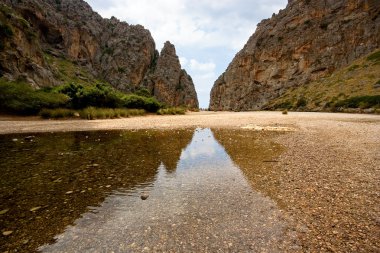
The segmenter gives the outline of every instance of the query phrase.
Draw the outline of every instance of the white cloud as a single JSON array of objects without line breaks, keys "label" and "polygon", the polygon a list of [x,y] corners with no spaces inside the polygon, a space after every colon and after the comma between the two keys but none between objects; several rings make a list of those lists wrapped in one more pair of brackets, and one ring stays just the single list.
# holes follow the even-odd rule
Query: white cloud
[{"label": "white cloud", "polygon": [[192,59],[190,61],[190,68],[195,71],[208,72],[212,72],[214,71],[216,66],[215,63],[211,62],[207,62],[203,63],[196,61],[198,60]]},{"label": "white cloud", "polygon": [[183,57],[179,57],[179,60],[182,68],[186,68],[188,63],[188,62],[187,58]]},{"label": "white cloud", "polygon": [[106,6],[101,0],[88,0],[89,3],[96,7],[100,14],[107,18],[114,16],[133,24],[142,24],[150,30],[157,43],[159,49],[167,39],[177,46],[190,46],[205,47],[205,48],[218,46],[234,50],[241,48],[254,30],[257,23],[264,17],[270,17],[271,13],[278,11],[279,7],[284,7],[285,0],[205,0],[201,1],[181,0],[141,0],[137,1],[133,0],[110,0]]}]

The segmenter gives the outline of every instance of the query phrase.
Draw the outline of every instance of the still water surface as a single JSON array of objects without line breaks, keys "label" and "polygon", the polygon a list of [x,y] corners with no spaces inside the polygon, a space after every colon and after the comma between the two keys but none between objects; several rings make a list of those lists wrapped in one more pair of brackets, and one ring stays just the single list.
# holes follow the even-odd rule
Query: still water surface
[{"label": "still water surface", "polygon": [[[261,168],[257,171],[259,163],[266,159],[271,159],[276,152],[276,147],[270,142],[256,141],[255,133],[247,131],[197,129],[193,130],[87,132],[38,134],[30,140],[24,135],[0,135],[1,195],[0,211],[8,210],[0,216],[1,231],[13,231],[11,235],[1,237],[1,251],[8,250],[54,252],[153,252],[161,251],[180,252],[224,252],[279,251],[287,226],[275,202],[258,191],[254,180],[250,179],[250,173],[259,174],[269,168]],[[148,199],[142,201],[142,194]],[[245,168],[240,168],[237,164],[242,164]]]}]

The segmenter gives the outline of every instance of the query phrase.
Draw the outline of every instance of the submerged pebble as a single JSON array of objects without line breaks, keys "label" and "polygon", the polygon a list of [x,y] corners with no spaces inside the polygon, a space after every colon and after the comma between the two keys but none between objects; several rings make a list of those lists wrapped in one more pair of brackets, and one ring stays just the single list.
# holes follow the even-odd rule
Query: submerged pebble
[{"label": "submerged pebble", "polygon": [[34,207],[30,209],[31,212],[35,212],[39,210],[40,208],[41,210],[41,206],[36,206],[38,207]]},{"label": "submerged pebble", "polygon": [[4,236],[8,236],[12,234],[14,232],[12,231],[5,231],[2,233]]}]

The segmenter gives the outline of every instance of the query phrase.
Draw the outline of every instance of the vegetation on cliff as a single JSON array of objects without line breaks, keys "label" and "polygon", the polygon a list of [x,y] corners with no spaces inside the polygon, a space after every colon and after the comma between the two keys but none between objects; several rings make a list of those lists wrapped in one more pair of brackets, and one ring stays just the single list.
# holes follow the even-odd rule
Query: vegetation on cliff
[{"label": "vegetation on cliff", "polygon": [[376,50],[370,54],[355,61],[348,66],[340,70],[335,72],[329,76],[307,84],[296,87],[290,89],[278,98],[273,100],[265,106],[265,109],[286,109],[304,111],[351,111],[351,109],[371,109],[370,111],[380,110],[380,50]]}]

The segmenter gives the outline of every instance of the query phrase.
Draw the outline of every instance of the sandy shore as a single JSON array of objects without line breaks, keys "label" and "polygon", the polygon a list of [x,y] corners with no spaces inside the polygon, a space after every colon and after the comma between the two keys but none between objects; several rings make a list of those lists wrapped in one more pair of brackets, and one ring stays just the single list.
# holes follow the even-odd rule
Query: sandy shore
[{"label": "sandy shore", "polygon": [[268,127],[279,126],[305,130],[315,128],[323,129],[331,124],[337,125],[340,122],[365,123],[380,123],[380,116],[376,115],[348,114],[316,113],[307,113],[291,112],[287,115],[283,115],[279,112],[197,112],[184,115],[166,116],[150,115],[146,116],[120,119],[104,120],[42,120],[36,117],[0,117],[0,134],[20,133],[76,131],[110,130],[133,129],[163,129],[186,128],[200,127],[221,128],[253,128],[258,129],[263,126]]},{"label": "sandy shore", "polygon": [[[380,166],[380,115],[316,113],[301,113],[291,112],[287,115],[283,115],[279,112],[201,112],[178,116],[149,116],[111,120],[46,120],[14,118],[0,118],[0,134],[67,131],[107,130],[114,129],[163,129],[200,127],[219,128],[240,128],[256,131],[286,131],[286,134],[276,135],[275,141],[284,146],[285,150],[277,160],[268,176],[264,178],[256,178],[252,175],[252,184],[264,185],[262,192],[274,199],[288,215],[294,242],[298,246],[288,250],[294,252],[380,252],[380,246]],[[272,189],[266,192],[265,188]]]}]

